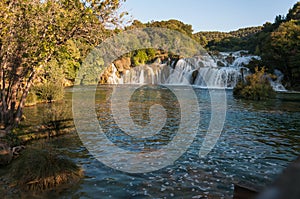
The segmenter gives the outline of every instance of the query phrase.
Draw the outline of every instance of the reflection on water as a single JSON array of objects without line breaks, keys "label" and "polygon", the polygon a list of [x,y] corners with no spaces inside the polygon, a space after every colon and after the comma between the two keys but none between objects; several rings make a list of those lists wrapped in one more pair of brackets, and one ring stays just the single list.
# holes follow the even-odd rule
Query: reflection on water
[{"label": "reflection on water", "polygon": [[[227,91],[228,106],[225,125],[222,134],[213,150],[204,158],[199,158],[198,153],[205,135],[211,115],[210,99],[208,90],[194,88],[199,100],[201,119],[198,133],[189,149],[174,164],[154,172],[141,174],[130,174],[115,170],[106,166],[91,156],[76,135],[58,138],[54,142],[61,151],[69,156],[84,168],[86,176],[79,185],[67,190],[54,197],[67,198],[185,198],[231,198],[233,191],[233,182],[240,182],[258,187],[264,186],[274,180],[281,170],[300,153],[300,101],[279,98],[264,102],[254,102],[242,100],[237,100],[232,97],[232,91]],[[96,109],[99,122],[110,140],[120,147],[129,150],[155,150],[171,140],[178,127],[180,119],[180,107],[172,93],[165,89],[156,89],[152,87],[145,87],[136,91],[129,102],[131,117],[136,124],[144,126],[150,123],[149,112],[149,107],[154,104],[161,104],[167,111],[167,122],[160,133],[146,139],[140,139],[133,138],[123,133],[114,122],[110,108],[110,95],[113,87],[107,86],[101,86],[97,88],[96,99]],[[27,124],[38,125],[41,118],[39,114],[44,112],[52,105],[44,104],[35,108],[29,107],[24,110]],[[65,102],[60,104],[66,111],[66,115],[71,116],[71,90],[67,90]]]},{"label": "reflection on water", "polygon": [[[166,120],[160,131],[156,132],[156,134],[152,136],[148,136],[145,138],[141,138],[129,135],[121,129],[119,128],[114,119],[114,116],[111,110],[111,100],[96,100],[96,112],[102,128],[108,138],[117,146],[126,150],[139,151],[147,151],[156,150],[160,148],[159,146],[163,146],[167,144],[171,141],[178,130],[181,116],[179,103],[175,95],[168,89],[161,86],[143,86],[134,91],[128,104],[122,104],[123,102],[114,105],[119,109],[129,108],[130,116],[135,124],[142,126],[142,131],[150,132],[152,130],[145,127],[151,128],[149,111],[153,105],[157,105],[158,104],[162,106],[166,112]],[[159,124],[165,118],[158,116],[152,118],[152,123]],[[101,87],[98,92],[102,93],[105,95],[111,95],[110,91],[103,93],[103,89]],[[121,125],[126,127],[124,129],[131,129],[130,123]],[[121,115],[120,117],[126,118],[129,115]]]}]

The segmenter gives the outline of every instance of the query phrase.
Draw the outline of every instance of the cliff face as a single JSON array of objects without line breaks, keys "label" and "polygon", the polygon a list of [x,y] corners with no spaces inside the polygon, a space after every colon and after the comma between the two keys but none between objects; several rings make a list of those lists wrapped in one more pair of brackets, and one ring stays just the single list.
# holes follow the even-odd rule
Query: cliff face
[{"label": "cliff face", "polygon": [[[130,70],[132,64],[131,62],[131,58],[129,57],[122,57],[119,59],[114,61],[113,64],[108,67],[103,73],[100,78],[100,84],[105,84],[109,82],[111,78],[115,78],[110,76],[115,75],[116,75],[119,79],[123,72],[127,71],[125,70]],[[118,71],[113,71],[116,70]]]}]

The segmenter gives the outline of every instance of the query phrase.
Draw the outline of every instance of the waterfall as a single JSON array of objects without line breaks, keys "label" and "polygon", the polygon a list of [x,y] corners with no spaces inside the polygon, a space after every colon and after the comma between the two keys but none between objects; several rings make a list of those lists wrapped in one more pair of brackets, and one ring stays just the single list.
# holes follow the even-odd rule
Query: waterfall
[{"label": "waterfall", "polygon": [[[113,64],[112,74],[108,81],[109,84],[162,84],[183,85],[190,84],[204,88],[234,88],[238,81],[250,74],[249,69],[244,66],[254,59],[261,59],[258,56],[244,55],[245,51],[238,51],[240,52],[228,53],[220,53],[217,57],[205,56],[181,59],[171,65],[156,63],[134,67],[122,73],[120,78],[117,74],[117,69]],[[276,81],[270,80],[272,87],[277,91],[287,91],[281,83],[280,83],[284,75],[279,71],[275,69],[275,74],[277,77]],[[218,66],[218,62],[225,66]]]},{"label": "waterfall", "polygon": [[271,85],[275,91],[287,91],[285,87],[281,84],[281,82],[284,76],[282,72],[276,69],[275,68],[274,73],[275,74],[277,78],[274,82],[270,77],[269,80]]},{"label": "waterfall", "polygon": [[[242,77],[242,70],[243,68],[238,68],[224,67],[218,68],[204,67],[206,68],[201,68],[200,73],[201,74],[197,76],[195,83],[195,85],[197,85],[204,88],[206,87],[211,88],[233,88]],[[248,72],[248,69],[244,68],[244,69]]]},{"label": "waterfall", "polygon": [[117,75],[117,69],[113,63],[111,66],[112,70],[110,78],[109,76],[107,81],[111,84],[121,84],[123,83],[122,80],[121,81]]}]

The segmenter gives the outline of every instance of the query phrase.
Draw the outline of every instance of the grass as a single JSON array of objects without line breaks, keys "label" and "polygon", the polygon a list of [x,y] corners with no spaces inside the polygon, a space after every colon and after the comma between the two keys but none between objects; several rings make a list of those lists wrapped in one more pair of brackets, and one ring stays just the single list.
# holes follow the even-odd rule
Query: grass
[{"label": "grass", "polygon": [[70,160],[58,154],[52,147],[48,145],[44,145],[43,147],[29,147],[23,151],[22,155],[13,162],[11,170],[11,176],[15,181],[15,185],[19,188],[23,190],[34,191],[42,191],[54,189],[59,187],[60,185],[78,182],[83,175],[83,170]]}]

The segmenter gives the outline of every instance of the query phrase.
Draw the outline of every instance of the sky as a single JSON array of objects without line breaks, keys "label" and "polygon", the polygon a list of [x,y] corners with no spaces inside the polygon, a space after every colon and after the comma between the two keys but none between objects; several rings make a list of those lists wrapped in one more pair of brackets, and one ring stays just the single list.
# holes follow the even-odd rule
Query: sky
[{"label": "sky", "polygon": [[288,11],[298,0],[126,0],[121,9],[128,11],[132,19],[137,19],[144,23],[154,20],[155,21],[167,20],[172,19],[176,19],[193,26],[194,32],[203,31],[224,31],[226,32],[239,29],[240,28],[263,25],[266,22],[274,22],[275,17],[278,15],[286,15]]}]

